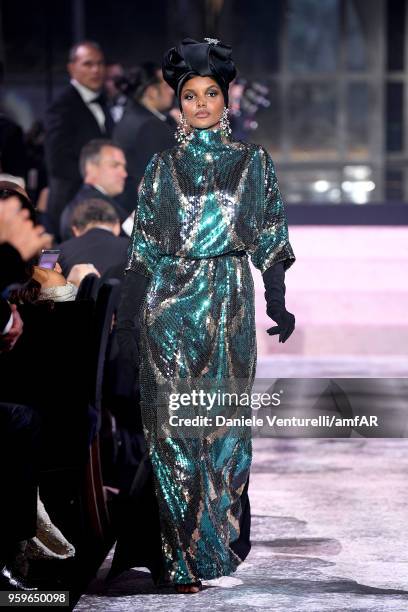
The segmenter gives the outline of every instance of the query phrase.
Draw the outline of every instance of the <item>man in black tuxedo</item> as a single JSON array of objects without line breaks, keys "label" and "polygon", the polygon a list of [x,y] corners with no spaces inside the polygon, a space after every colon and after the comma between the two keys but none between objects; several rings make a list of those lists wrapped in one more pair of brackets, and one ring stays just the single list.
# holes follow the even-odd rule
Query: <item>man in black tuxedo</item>
[{"label": "man in black tuxedo", "polygon": [[71,79],[70,84],[53,103],[47,111],[45,123],[45,151],[50,191],[48,206],[49,217],[57,236],[59,231],[59,218],[64,207],[74,196],[82,183],[79,171],[79,158],[82,147],[91,140],[97,138],[110,138],[113,126],[113,120],[108,110],[102,89],[105,75],[105,65],[103,53],[96,42],[85,41],[75,45],[70,51],[68,69]]},{"label": "man in black tuxedo", "polygon": [[103,200],[91,199],[80,203],[74,208],[72,218],[72,228],[75,237],[64,242],[59,246],[60,250],[59,262],[64,276],[68,276],[72,266],[76,264],[87,263],[92,263],[101,275],[114,265],[118,265],[123,271],[126,264],[129,239],[120,236],[120,224],[118,216],[112,205]]},{"label": "man in black tuxedo", "polygon": [[122,149],[107,139],[95,139],[86,144],[81,151],[79,163],[80,171],[84,181],[74,198],[63,210],[60,221],[60,233],[61,239],[66,240],[73,236],[71,227],[73,211],[77,204],[89,199],[97,199],[107,201],[115,208],[121,224],[128,218],[129,213],[122,208],[114,198],[123,192],[127,175],[126,166],[126,160]]},{"label": "man in black tuxedo", "polygon": [[124,193],[118,198],[123,207],[130,212],[135,208],[134,201],[140,181],[143,176],[147,164],[154,153],[173,147],[175,143],[174,134],[176,127],[176,122],[167,112],[171,108],[174,96],[174,92],[164,80],[160,66],[152,62],[146,62],[132,70],[124,88],[128,97],[124,113],[120,121],[116,125],[114,131],[114,139],[122,148],[126,156],[128,176]]}]

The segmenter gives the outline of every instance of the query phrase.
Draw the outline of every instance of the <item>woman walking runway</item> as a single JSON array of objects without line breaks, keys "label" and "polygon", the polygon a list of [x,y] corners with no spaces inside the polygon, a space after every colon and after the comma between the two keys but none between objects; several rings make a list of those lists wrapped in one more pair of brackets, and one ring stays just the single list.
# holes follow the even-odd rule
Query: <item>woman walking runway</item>
[{"label": "woman walking runway", "polygon": [[[201,580],[232,574],[242,560],[232,546],[239,536],[240,498],[248,478],[251,464],[251,428],[218,427],[212,429],[211,434],[191,435],[180,429],[176,432],[162,422],[160,388],[167,383],[173,391],[180,381],[209,383],[212,390],[226,386],[250,393],[256,370],[256,348],[254,288],[248,257],[263,274],[268,314],[278,325],[267,332],[285,342],[294,329],[294,316],[285,309],[284,272],[296,260],[288,236],[287,223],[273,163],[266,150],[259,145],[231,141],[228,119],[228,86],[236,74],[229,47],[214,39],[202,42],[186,39],[166,53],[163,62],[163,77],[176,91],[182,113],[178,136],[179,146],[155,154],[148,165],[141,186],[118,323],[123,333],[122,345],[140,362],[140,384],[143,427],[154,475],[154,489],[159,509],[163,568],[161,580],[173,583],[179,592],[197,592],[201,587]],[[133,334],[135,328],[140,327],[140,352]],[[236,414],[249,411],[237,405]]]}]

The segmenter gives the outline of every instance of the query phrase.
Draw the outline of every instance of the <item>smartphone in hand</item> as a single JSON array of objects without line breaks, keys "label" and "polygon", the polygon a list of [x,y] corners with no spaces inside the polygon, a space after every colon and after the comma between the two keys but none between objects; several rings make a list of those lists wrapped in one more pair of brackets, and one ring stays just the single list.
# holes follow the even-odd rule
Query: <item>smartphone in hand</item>
[{"label": "smartphone in hand", "polygon": [[41,253],[38,265],[41,268],[53,270],[58,259],[60,253],[60,249],[43,249]]}]

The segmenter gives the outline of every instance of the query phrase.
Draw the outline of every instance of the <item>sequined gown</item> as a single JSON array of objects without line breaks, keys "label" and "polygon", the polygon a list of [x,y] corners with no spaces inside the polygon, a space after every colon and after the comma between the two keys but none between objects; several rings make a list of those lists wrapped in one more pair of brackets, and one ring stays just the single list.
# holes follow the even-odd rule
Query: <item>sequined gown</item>
[{"label": "sequined gown", "polygon": [[250,393],[256,369],[256,340],[254,306],[254,287],[248,259],[262,272],[278,261],[283,261],[286,269],[296,260],[289,239],[286,219],[272,159],[262,146],[241,142],[231,142],[218,130],[194,130],[191,141],[154,155],[149,162],[141,185],[127,268],[151,277],[141,310],[140,369],[141,409],[144,429],[154,473],[155,491],[160,511],[161,537],[165,569],[164,578],[175,583],[187,583],[200,579],[209,579],[231,574],[242,561],[229,545],[239,536],[240,496],[249,474],[252,453],[250,427],[235,431],[233,427],[221,427],[210,436],[194,437],[159,433],[157,415],[160,402],[158,390],[163,381],[209,379],[213,381],[239,380]]}]

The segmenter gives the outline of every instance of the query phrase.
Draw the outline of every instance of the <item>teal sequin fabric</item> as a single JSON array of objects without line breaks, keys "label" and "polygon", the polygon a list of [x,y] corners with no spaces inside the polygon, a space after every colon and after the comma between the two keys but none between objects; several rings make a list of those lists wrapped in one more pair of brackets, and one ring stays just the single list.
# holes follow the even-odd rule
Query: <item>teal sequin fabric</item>
[{"label": "teal sequin fabric", "polygon": [[[218,130],[197,130],[190,141],[155,155],[149,162],[139,192],[139,203],[135,220],[127,267],[151,278],[141,310],[140,369],[141,406],[144,430],[153,467],[156,494],[160,511],[162,546],[165,568],[164,578],[175,583],[187,583],[231,574],[242,561],[229,545],[239,537],[240,497],[249,474],[252,452],[250,427],[216,427],[193,436],[180,429],[176,431],[157,419],[163,408],[160,392],[161,385],[168,382],[173,389],[178,381],[210,381],[214,389],[224,381],[239,381],[239,388],[250,394],[256,369],[256,347],[254,287],[248,259],[262,272],[281,260],[286,270],[296,260],[289,240],[286,218],[272,159],[263,147],[245,142],[232,142]],[[250,408],[238,407],[236,414],[250,415]],[[221,409],[217,404],[212,411],[213,416]]]}]

